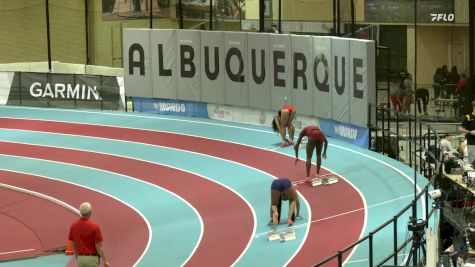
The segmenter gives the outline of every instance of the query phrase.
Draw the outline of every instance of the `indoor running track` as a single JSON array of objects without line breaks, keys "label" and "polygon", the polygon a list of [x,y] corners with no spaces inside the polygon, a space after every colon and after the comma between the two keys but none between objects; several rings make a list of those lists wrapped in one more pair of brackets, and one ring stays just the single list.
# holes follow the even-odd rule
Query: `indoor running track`
[{"label": "indoor running track", "polygon": [[[165,116],[137,113],[114,113],[80,110],[67,110],[0,106],[0,226],[2,238],[9,237],[0,247],[0,266],[74,266],[71,257],[50,252],[65,246],[69,225],[75,220],[79,204],[87,200],[93,204],[93,219],[99,223],[103,232],[106,254],[112,266],[309,266],[357,240],[390,218],[410,202],[413,192],[413,170],[400,163],[375,153],[331,139],[322,173],[333,173],[341,178],[339,183],[314,188],[303,184],[298,185],[303,220],[297,220],[293,227],[298,239],[282,243],[267,241],[270,197],[270,184],[276,177],[286,177],[298,182],[305,178],[304,150],[300,150],[301,162],[294,166],[293,148],[278,148],[279,138],[269,127],[254,126],[195,118]],[[376,261],[391,252],[393,228],[375,235]],[[344,255],[346,266],[367,266],[368,246],[364,243]],[[285,202],[280,230],[286,228],[287,212]],[[406,234],[404,227],[399,227],[399,240],[403,240]],[[22,234],[14,235],[6,229],[16,229]],[[23,260],[5,261],[13,258],[24,258]],[[335,260],[325,266],[336,266]],[[426,181],[420,178],[420,188]]]}]

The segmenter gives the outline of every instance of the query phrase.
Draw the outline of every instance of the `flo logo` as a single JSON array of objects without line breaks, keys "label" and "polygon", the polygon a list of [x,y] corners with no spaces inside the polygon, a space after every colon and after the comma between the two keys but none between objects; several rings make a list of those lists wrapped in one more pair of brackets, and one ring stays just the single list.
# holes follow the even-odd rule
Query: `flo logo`
[{"label": "flo logo", "polygon": [[447,22],[453,22],[455,18],[454,14],[450,13],[450,14],[439,13],[441,14],[430,14],[432,23],[433,22],[438,22],[442,21]]}]

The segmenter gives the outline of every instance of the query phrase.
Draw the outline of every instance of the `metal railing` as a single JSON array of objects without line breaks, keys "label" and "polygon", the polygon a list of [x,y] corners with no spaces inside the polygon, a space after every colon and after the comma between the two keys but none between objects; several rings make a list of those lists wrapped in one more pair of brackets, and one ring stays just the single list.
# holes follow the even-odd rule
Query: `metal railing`
[{"label": "metal railing", "polygon": [[[379,226],[364,237],[340,250],[334,254],[317,263],[313,266],[323,266],[331,263],[333,267],[336,261],[338,266],[342,266],[344,261],[344,254],[348,255],[351,250],[358,246],[366,243],[368,246],[368,266],[382,266],[385,264],[390,264],[397,265],[401,263],[398,258],[399,253],[415,240],[414,235],[401,241],[398,238],[398,232],[401,228],[400,218],[410,209],[413,218],[417,218],[417,204],[419,200],[423,200],[425,204],[424,227],[428,227],[428,223],[429,219],[433,213],[434,209],[429,210],[429,201],[427,193],[430,187],[438,188],[438,182],[439,178],[442,173],[442,165],[439,156],[439,134],[428,124],[410,115],[401,113],[394,110],[374,105],[369,105],[368,110],[368,117],[370,133],[370,148],[388,156],[395,152],[392,156],[397,160],[402,160],[399,156],[399,142],[403,140],[408,143],[410,157],[404,162],[414,169],[414,196],[412,201],[390,219]],[[382,230],[392,230],[392,252],[380,259],[376,263],[375,250],[375,239]],[[413,265],[416,266],[422,257],[412,245],[410,253]],[[417,186],[417,178],[420,173],[428,178],[426,185],[418,193]],[[406,124],[402,127],[407,127],[407,135],[400,135],[401,124]],[[390,139],[395,138],[396,147],[391,146]],[[381,140],[380,147],[377,146],[378,139]],[[388,120],[388,113],[391,113],[391,120]]]}]

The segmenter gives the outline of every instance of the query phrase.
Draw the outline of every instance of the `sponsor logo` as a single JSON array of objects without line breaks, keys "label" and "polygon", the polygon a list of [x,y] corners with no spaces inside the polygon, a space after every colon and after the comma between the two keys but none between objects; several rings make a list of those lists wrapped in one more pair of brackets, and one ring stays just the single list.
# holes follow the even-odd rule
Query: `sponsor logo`
[{"label": "sponsor logo", "polygon": [[447,14],[441,13],[439,14],[430,14],[432,23],[433,22],[438,22],[442,21],[447,22],[453,22],[455,18],[454,14],[451,13]]},{"label": "sponsor logo", "polygon": [[95,100],[102,100],[102,99],[95,85],[93,87],[83,84],[69,84],[57,83],[53,84],[49,83],[43,84],[39,82],[34,82],[30,87],[30,95],[37,98],[41,97],[43,98],[47,97],[57,99],[72,99],[91,100],[91,98]]},{"label": "sponsor logo", "polygon": [[345,138],[352,139],[353,141],[356,140],[357,135],[359,130],[348,127],[340,125],[336,126],[334,126],[335,133]]},{"label": "sponsor logo", "polygon": [[186,111],[186,105],[183,103],[171,103],[157,102],[159,103],[154,103],[154,108],[160,111],[166,112],[164,111],[173,112],[181,112],[185,113]]}]

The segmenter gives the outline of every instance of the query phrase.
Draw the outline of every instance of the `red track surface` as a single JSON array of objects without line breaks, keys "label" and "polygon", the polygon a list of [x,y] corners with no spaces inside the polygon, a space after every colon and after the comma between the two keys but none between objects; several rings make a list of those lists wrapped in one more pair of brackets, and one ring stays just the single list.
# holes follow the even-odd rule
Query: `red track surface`
[{"label": "red track surface", "polygon": [[[0,188],[0,220],[1,224],[0,231],[2,242],[0,242],[0,261],[18,258],[29,257],[44,254],[45,251],[57,249],[66,245],[66,237],[69,225],[73,220],[77,218],[76,214],[50,201],[25,193],[10,189]],[[0,171],[0,180],[4,174]]]},{"label": "red track surface", "polygon": [[[178,194],[196,208],[202,217],[205,229],[202,240],[193,256],[188,263],[191,266],[229,266],[235,261],[245,248],[252,237],[253,225],[253,220],[242,220],[242,218],[253,218],[252,214],[245,202],[231,191],[211,181],[189,173],[151,163],[115,156],[57,148],[0,142],[0,150],[2,154],[12,155],[63,162],[96,168],[126,175],[155,184]],[[128,249],[120,249],[115,247],[115,243],[109,245],[114,250],[123,252],[122,259],[128,255],[123,251],[132,251],[136,252],[141,249],[128,243]],[[130,229],[124,231],[134,232],[136,237],[144,238],[144,232],[138,233]],[[111,235],[120,236],[123,231],[114,231]],[[123,266],[132,266],[127,264],[122,265],[120,261],[113,264]],[[223,240],[233,240],[233,242],[223,242]],[[227,253],[215,253],[218,251],[224,251]],[[120,239],[123,244],[127,239]],[[91,179],[99,179],[98,176]],[[111,265],[115,261],[111,260]]]},{"label": "red track surface", "polygon": [[[92,190],[70,184],[30,175],[4,171],[0,171],[0,182],[38,192],[59,199],[68,204],[74,207],[78,207],[83,201],[89,201],[93,206],[93,212],[92,219],[100,225],[105,239],[104,244],[107,254],[112,263],[117,266],[132,266],[142,253],[146,246],[148,239],[148,230],[147,226],[143,220],[134,210],[112,198]],[[46,213],[41,209],[28,209],[19,212],[22,222],[29,222],[35,219],[36,227],[30,229],[38,236],[39,242],[48,242],[43,246],[47,248],[53,245],[56,247],[61,246],[66,246],[69,230],[69,226],[79,218],[75,215],[64,214],[66,210],[60,211],[56,210]],[[6,244],[15,244],[19,241],[16,237]],[[133,226],[133,231],[129,231],[132,224]],[[72,262],[68,266],[74,266]],[[27,216],[32,218],[25,218]]]},{"label": "red track surface", "polygon": [[[305,177],[305,168],[303,162],[294,167],[292,158],[276,153],[241,145],[195,137],[144,130],[127,129],[115,127],[77,124],[73,123],[53,122],[40,121],[36,120],[10,119],[1,118],[0,123],[0,128],[17,129],[88,136],[130,141],[176,148],[210,155],[242,163],[280,177],[289,177],[293,180],[300,180]],[[308,266],[320,260],[353,242],[359,238],[364,222],[364,212],[360,211],[333,218],[329,221],[315,222],[310,225],[309,234],[302,248],[294,259],[290,262],[290,266]],[[314,188],[307,186],[299,186],[298,190],[310,203],[313,221],[350,211],[364,208],[363,202],[357,191],[351,185],[343,181],[328,187],[320,187]]]}]

